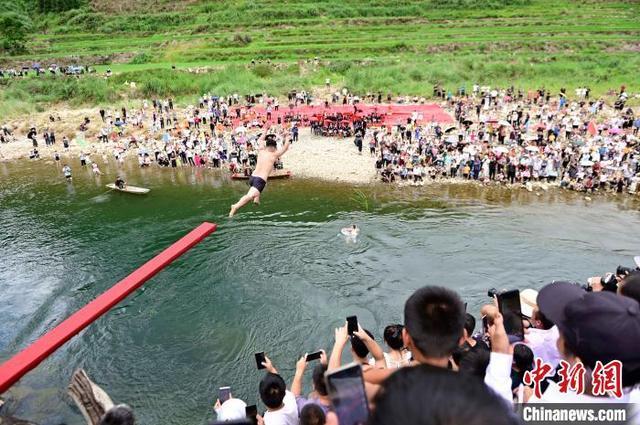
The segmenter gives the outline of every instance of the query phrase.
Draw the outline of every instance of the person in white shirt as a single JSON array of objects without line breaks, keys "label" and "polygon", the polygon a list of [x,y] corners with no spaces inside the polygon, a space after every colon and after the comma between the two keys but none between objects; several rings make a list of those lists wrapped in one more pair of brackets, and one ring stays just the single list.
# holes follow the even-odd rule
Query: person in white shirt
[{"label": "person in white shirt", "polygon": [[234,398],[230,398],[223,403],[222,404],[218,399],[214,407],[217,416],[217,420],[223,422],[239,420],[246,418],[246,403],[240,399]]},{"label": "person in white shirt", "polygon": [[532,315],[531,321],[532,327],[528,329],[525,339],[525,344],[531,348],[535,357],[540,358],[545,362],[551,364],[554,368],[558,366],[561,357],[557,347],[557,341],[559,337],[558,328],[551,323],[536,307]]},{"label": "person in white shirt", "polygon": [[[390,351],[383,353],[387,369],[388,368],[395,369],[409,365],[411,361],[411,352],[406,349],[402,337],[404,326],[398,324],[386,326],[383,333],[383,338]],[[374,364],[374,362],[370,362],[370,364]]]},{"label": "person in white shirt", "polygon": [[263,364],[268,372],[262,379],[259,386],[259,391],[261,399],[267,409],[263,417],[264,425],[299,425],[298,409],[295,397],[291,392],[286,389],[286,384],[282,377],[280,376],[268,357],[265,356],[265,361]]}]

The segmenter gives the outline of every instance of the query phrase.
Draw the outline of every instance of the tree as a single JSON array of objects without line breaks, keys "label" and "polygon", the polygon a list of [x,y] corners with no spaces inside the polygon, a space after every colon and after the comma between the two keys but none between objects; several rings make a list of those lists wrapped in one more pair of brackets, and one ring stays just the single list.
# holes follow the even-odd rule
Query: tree
[{"label": "tree", "polygon": [[32,26],[32,23],[29,17],[25,14],[15,11],[5,11],[0,13],[0,45],[2,49],[10,53],[15,54],[24,52],[26,49],[26,45],[27,37]]}]

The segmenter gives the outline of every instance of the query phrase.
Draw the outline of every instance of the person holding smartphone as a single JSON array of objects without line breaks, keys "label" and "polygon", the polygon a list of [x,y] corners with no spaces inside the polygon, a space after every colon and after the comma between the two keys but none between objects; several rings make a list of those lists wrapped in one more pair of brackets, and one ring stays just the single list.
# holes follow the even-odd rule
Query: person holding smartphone
[{"label": "person holding smartphone", "polygon": [[267,372],[259,384],[259,391],[261,400],[267,408],[263,418],[264,425],[299,425],[299,416],[295,396],[289,391],[287,391],[285,382],[276,369],[269,358],[265,356],[265,361],[263,364]]},{"label": "person holding smartphone", "polygon": [[245,419],[246,415],[245,408],[246,410],[246,403],[239,399],[235,398],[231,397],[225,401],[221,402],[218,398],[214,407],[218,421],[229,421]]},{"label": "person holding smartphone", "polygon": [[[333,370],[339,368],[342,364],[342,353],[347,342],[351,342],[351,353],[354,361],[362,366],[364,374],[374,368],[385,368],[386,364],[383,351],[380,346],[376,343],[371,333],[363,328],[358,323],[358,330],[353,332],[353,336],[349,336],[348,326],[346,323],[345,326],[335,329],[335,343],[329,361],[328,370]],[[375,361],[373,366],[369,364],[368,356],[370,352]]]},{"label": "person holding smartphone", "polygon": [[[445,369],[449,367],[449,361],[454,351],[459,345],[464,334],[465,312],[464,305],[457,293],[447,288],[434,286],[426,286],[415,291],[405,303],[403,339],[407,348],[411,351],[414,359],[412,366],[423,364]],[[510,375],[512,359],[502,317],[495,307],[491,306],[492,319],[488,331],[490,337],[492,350],[485,376],[485,384],[511,403],[511,380]],[[380,385],[395,372],[402,369],[373,369],[364,374],[366,383]]]},{"label": "person holding smartphone", "polygon": [[300,414],[305,406],[309,404],[315,404],[319,406],[326,415],[331,406],[331,400],[329,398],[324,375],[327,370],[328,361],[325,353],[322,351],[320,362],[314,367],[312,376],[313,384],[313,392],[306,398],[302,396],[303,380],[304,373],[307,365],[307,355],[302,356],[296,364],[296,371],[291,386],[291,391],[295,397],[298,410]]}]

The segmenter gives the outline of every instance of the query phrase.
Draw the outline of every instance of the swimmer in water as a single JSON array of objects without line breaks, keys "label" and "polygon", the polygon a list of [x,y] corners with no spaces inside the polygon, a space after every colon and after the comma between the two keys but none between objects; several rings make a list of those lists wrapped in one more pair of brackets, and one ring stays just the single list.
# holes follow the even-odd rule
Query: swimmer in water
[{"label": "swimmer in water", "polygon": [[342,229],[341,228],[341,233],[346,236],[349,236],[354,237],[358,236],[360,231],[359,227],[355,224],[353,224],[349,227],[346,227]]},{"label": "swimmer in water", "polygon": [[229,217],[233,217],[239,209],[252,201],[257,205],[260,201],[260,196],[266,185],[269,176],[274,167],[274,164],[286,153],[290,146],[291,141],[283,131],[282,136],[285,140],[283,147],[277,150],[276,134],[269,134],[271,129],[270,126],[260,137],[258,141],[258,154],[256,167],[251,176],[249,181],[250,189],[238,202],[232,205],[229,213]]}]

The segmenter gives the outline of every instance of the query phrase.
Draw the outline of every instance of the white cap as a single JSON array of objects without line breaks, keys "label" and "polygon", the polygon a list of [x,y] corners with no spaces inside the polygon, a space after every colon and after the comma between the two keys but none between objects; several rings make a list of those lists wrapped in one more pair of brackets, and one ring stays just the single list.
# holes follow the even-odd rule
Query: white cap
[{"label": "white cap", "polygon": [[228,421],[244,419],[246,418],[246,403],[239,399],[235,398],[231,398],[224,402],[219,409],[216,410],[217,418],[218,421]]},{"label": "white cap", "polygon": [[537,301],[538,291],[529,288],[520,292],[521,313],[525,316],[531,318],[534,310],[537,306]]}]

